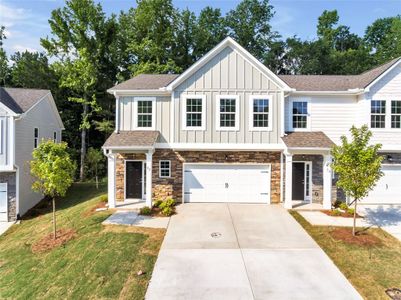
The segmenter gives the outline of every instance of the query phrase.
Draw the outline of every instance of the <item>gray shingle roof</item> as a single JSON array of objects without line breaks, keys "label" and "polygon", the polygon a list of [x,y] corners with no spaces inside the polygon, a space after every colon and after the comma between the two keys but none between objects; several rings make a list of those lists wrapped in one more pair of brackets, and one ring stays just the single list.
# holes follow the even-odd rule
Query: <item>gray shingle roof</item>
[{"label": "gray shingle roof", "polygon": [[287,147],[292,148],[330,148],[334,146],[334,142],[323,133],[324,132],[292,132],[287,134],[286,136],[282,137],[283,142],[285,143]]},{"label": "gray shingle roof", "polygon": [[125,148],[126,147],[152,147],[156,142],[159,135],[159,131],[147,131],[141,130],[143,131],[120,131],[119,133],[113,132],[106,141],[103,146],[104,148],[117,147]]},{"label": "gray shingle roof", "polygon": [[45,96],[51,92],[49,90],[37,89],[13,88],[6,88],[0,87],[0,102],[7,106],[10,109],[16,113],[22,113],[28,110],[40,100]]},{"label": "gray shingle roof", "polygon": [[141,74],[134,77],[117,85],[110,89],[110,91],[119,90],[145,90],[158,89],[166,86],[179,76],[178,74]]}]

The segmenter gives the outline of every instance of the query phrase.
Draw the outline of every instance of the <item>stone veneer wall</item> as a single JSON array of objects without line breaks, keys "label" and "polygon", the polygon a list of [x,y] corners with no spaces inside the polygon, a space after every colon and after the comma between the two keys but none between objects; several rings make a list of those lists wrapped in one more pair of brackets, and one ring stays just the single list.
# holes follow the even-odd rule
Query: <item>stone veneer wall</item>
[{"label": "stone veneer wall", "polygon": [[16,215],[16,173],[14,172],[2,172],[4,173],[0,173],[0,182],[3,183],[8,183],[7,187],[8,197],[8,221],[15,221],[17,216]]},{"label": "stone veneer wall", "polygon": [[[213,151],[174,151],[170,149],[157,149],[153,155],[152,174],[152,191],[154,199],[164,199],[172,197],[178,202],[182,201],[183,165],[183,163],[196,163],[200,162],[211,163],[270,163],[272,167],[271,172],[271,203],[278,203],[280,200],[280,152],[271,152],[237,151],[233,152]],[[118,154],[116,164],[116,201],[124,201],[124,161],[128,159],[135,160],[145,160],[145,154],[127,154]],[[171,178],[159,178],[159,160],[171,160]]]}]

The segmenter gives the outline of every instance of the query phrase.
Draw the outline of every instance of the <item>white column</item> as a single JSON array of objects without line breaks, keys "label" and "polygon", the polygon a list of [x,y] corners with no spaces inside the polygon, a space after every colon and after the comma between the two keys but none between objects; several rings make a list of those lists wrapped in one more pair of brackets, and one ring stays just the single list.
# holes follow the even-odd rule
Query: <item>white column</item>
[{"label": "white column", "polygon": [[[10,141],[9,144],[9,156],[8,154],[9,159],[8,163],[6,162],[10,169],[13,169],[15,162],[15,118],[11,116],[5,119],[8,120],[9,124],[9,135],[8,140]],[[7,126],[7,124],[2,124],[5,126]],[[4,139],[5,142],[8,139]]]},{"label": "white column", "polygon": [[151,207],[152,205],[152,162],[153,150],[149,150],[146,154],[146,206]]},{"label": "white column", "polygon": [[115,132],[117,132],[117,134],[120,130],[120,97],[116,95],[115,96],[116,100],[116,104],[115,123]]},{"label": "white column", "polygon": [[284,207],[287,209],[292,209],[292,174],[293,156],[290,154],[285,154],[286,161],[285,164],[285,198]]},{"label": "white column", "polygon": [[115,163],[116,157],[115,159],[115,154],[109,154],[107,155],[108,161],[108,200],[109,208],[115,208],[116,206],[116,199],[115,201],[116,195],[116,182],[115,177],[116,179],[115,168]]},{"label": "white column", "polygon": [[332,172],[331,165],[332,159],[331,155],[324,155],[323,158],[323,208],[326,209],[331,209],[331,202],[332,196],[331,198],[332,190]]}]

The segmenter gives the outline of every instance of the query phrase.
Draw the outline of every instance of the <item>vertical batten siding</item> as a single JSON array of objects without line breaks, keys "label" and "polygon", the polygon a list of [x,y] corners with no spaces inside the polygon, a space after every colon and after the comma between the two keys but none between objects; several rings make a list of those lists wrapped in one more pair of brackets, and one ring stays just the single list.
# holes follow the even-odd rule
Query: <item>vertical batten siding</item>
[{"label": "vertical batten siding", "polygon": [[5,166],[9,165],[10,164],[9,157],[10,140],[11,140],[9,136],[9,121],[10,123],[12,118],[11,118],[6,111],[0,109],[0,131],[1,129],[0,138],[0,148],[1,146],[0,153],[0,165]]},{"label": "vertical batten siding", "polygon": [[[208,62],[192,76],[182,83],[174,92],[175,132],[176,142],[187,143],[280,143],[281,109],[280,102],[282,97],[280,91],[276,84],[263,74],[236,52],[230,48],[226,48]],[[238,95],[240,103],[240,115],[239,119],[240,125],[238,131],[216,131],[216,95]],[[187,94],[198,95],[206,95],[205,110],[206,108],[206,131],[200,131],[182,130],[184,119],[182,119],[182,96]],[[271,116],[273,124],[272,131],[249,131],[249,104],[251,95],[269,95],[272,99],[271,107],[272,111]]]}]

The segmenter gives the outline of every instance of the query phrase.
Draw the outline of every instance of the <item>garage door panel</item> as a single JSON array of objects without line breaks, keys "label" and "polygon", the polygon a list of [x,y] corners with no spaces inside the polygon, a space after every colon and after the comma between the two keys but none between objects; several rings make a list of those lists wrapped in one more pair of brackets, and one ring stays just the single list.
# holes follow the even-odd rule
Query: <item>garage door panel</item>
[{"label": "garage door panel", "polygon": [[185,165],[184,178],[184,202],[219,202],[250,203],[270,203],[270,165],[237,165],[197,164]]}]

